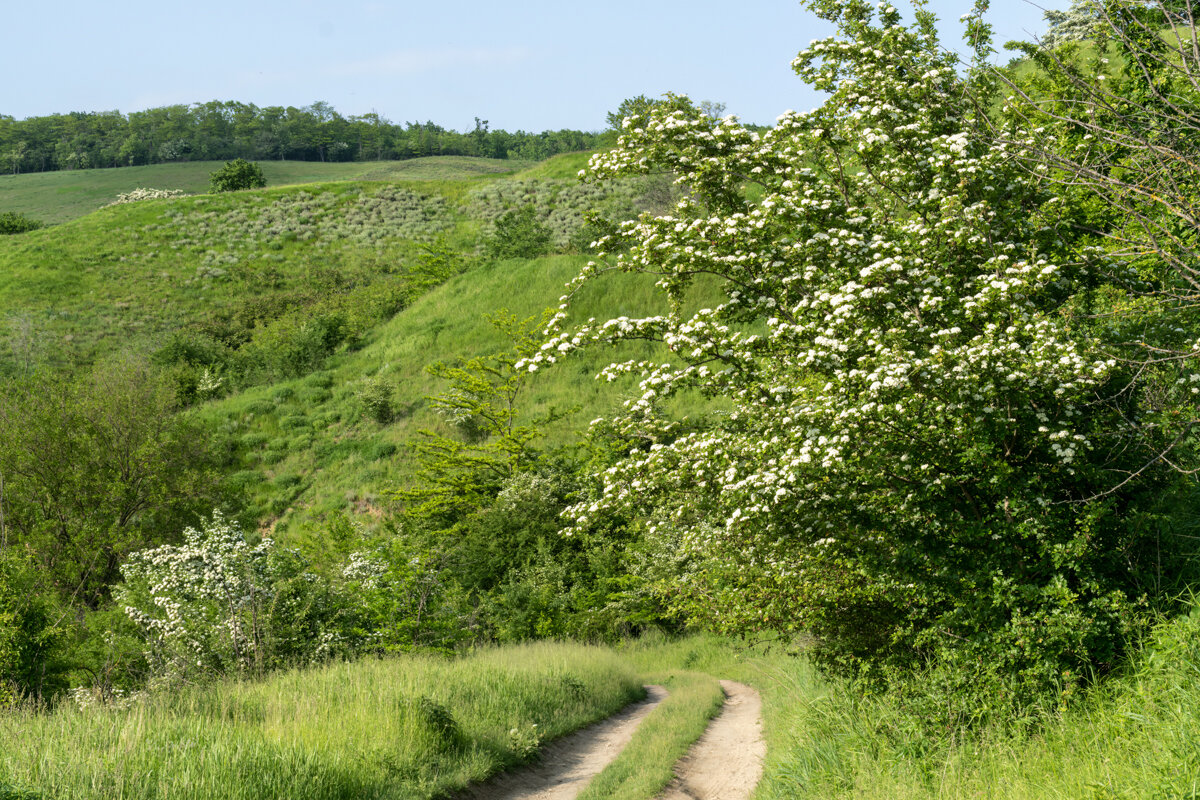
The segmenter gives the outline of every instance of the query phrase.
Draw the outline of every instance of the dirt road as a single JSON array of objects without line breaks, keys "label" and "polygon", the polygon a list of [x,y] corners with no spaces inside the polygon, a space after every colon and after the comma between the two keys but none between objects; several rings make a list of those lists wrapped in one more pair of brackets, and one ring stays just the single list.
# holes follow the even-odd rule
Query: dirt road
[{"label": "dirt road", "polygon": [[726,695],[726,701],[722,711],[712,722],[701,737],[676,767],[676,778],[662,796],[660,800],[743,800],[750,797],[762,774],[762,763],[766,748],[762,735],[761,716],[761,699],[757,691],[741,683],[722,680],[721,685]]},{"label": "dirt road", "polygon": [[543,749],[541,760],[532,766],[503,775],[469,790],[461,796],[465,800],[572,800],[582,791],[589,781],[615,759],[628,743],[641,721],[668,695],[664,687],[649,685],[646,700],[628,706],[617,714],[552,743]]},{"label": "dirt road", "polygon": [[[747,800],[761,776],[765,747],[761,727],[761,699],[754,689],[743,684],[722,680],[721,685],[727,697],[723,709],[676,767],[676,777],[658,800]],[[544,749],[539,763],[473,787],[461,795],[462,800],[573,800],[626,746],[640,723],[668,694],[662,686],[647,686],[648,699],[627,707],[617,714],[549,745]]]}]

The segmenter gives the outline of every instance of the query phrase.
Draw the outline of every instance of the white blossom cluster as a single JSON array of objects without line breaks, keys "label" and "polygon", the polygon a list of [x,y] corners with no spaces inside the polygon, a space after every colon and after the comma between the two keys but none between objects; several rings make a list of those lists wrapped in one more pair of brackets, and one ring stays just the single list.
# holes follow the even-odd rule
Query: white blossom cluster
[{"label": "white blossom cluster", "polygon": [[169,190],[149,188],[137,188],[129,192],[119,194],[115,200],[105,205],[107,207],[136,202],[149,199],[166,199],[189,196],[181,190]]},{"label": "white blossom cluster", "polygon": [[[627,122],[616,149],[591,157],[589,180],[667,170],[686,191],[671,214],[625,223],[620,238],[633,246],[590,262],[568,288],[571,292],[612,269],[657,275],[665,312],[640,318],[572,320],[570,293],[549,325],[540,352],[517,365],[533,372],[585,347],[640,339],[662,342],[670,359],[611,364],[599,377],[641,376],[640,388],[620,415],[593,422],[637,444],[601,475],[601,491],[568,512],[579,527],[612,510],[704,534],[681,541],[698,552],[712,549],[714,536],[736,544],[740,557],[782,579],[799,579],[844,536],[860,537],[850,547],[902,548],[900,530],[935,532],[957,515],[992,514],[996,508],[971,508],[997,470],[1035,463],[1048,476],[1042,494],[1020,497],[1023,510],[1057,502],[1053,475],[1067,479],[1098,445],[1087,419],[1118,363],[1100,352],[1074,327],[1067,303],[1088,273],[1085,260],[1065,247],[1054,203],[1003,147],[986,146],[961,103],[948,101],[960,82],[953,58],[894,21],[864,38],[817,41],[795,61],[796,71],[833,98],[811,113],[787,113],[766,133],[750,131],[731,117],[713,121],[680,97]],[[662,402],[691,390],[725,400],[730,412],[684,423],[667,421]],[[719,303],[689,313],[689,291],[701,275],[719,277],[724,291]],[[894,8],[883,7],[882,20],[894,20]]]},{"label": "white blossom cluster", "polygon": [[268,559],[273,543],[266,537],[257,545],[249,545],[241,531],[216,511],[201,529],[185,529],[183,545],[166,545],[134,553],[121,569],[126,582],[114,588],[114,596],[127,615],[142,629],[150,645],[149,655],[161,667],[170,666],[182,674],[200,670],[250,666],[262,639],[259,611],[269,602],[271,590]]},{"label": "white blossom cluster", "polygon": [[379,588],[381,584],[381,580],[386,572],[386,564],[377,554],[369,551],[352,552],[342,570],[342,575],[346,580],[358,583],[362,588],[372,590]]}]

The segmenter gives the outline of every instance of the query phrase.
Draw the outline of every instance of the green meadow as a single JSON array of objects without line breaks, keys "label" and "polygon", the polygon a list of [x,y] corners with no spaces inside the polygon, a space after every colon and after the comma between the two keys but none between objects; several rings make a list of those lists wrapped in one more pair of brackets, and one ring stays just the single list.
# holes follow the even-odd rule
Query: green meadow
[{"label": "green meadow", "polygon": [[[130,167],[42,172],[0,176],[0,209],[21,213],[48,224],[57,224],[84,216],[115,200],[118,195],[140,188],[179,190],[191,195],[209,192],[209,175],[224,163],[214,160]],[[351,162],[259,161],[270,186],[351,180],[452,180],[516,172],[532,166],[532,162],[489,159],[465,156],[433,156],[401,161]]]}]

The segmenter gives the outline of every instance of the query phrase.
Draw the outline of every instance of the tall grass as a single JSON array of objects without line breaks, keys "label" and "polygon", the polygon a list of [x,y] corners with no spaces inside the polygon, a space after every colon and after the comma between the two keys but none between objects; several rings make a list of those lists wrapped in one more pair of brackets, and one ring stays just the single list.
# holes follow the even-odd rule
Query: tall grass
[{"label": "tall grass", "polygon": [[0,798],[6,784],[39,798],[286,799],[294,800],[434,797],[528,758],[536,741],[554,738],[610,714],[643,693],[635,673],[611,651],[574,644],[544,643],[483,651],[455,660],[413,656],[284,673],[257,683],[236,682],[154,693],[124,709],[61,707],[52,711],[23,710],[0,715]]},{"label": "tall grass", "polygon": [[1122,675],[1107,680],[1081,702],[1055,716],[1033,733],[992,730],[968,737],[932,734],[907,717],[889,697],[866,698],[846,688],[817,695],[802,689],[791,693],[790,703],[775,703],[773,762],[755,798],[770,800],[796,797],[907,800],[981,798],[1020,800],[1171,798],[1200,798],[1200,610],[1198,606],[1188,615],[1163,623],[1141,653],[1133,657]]}]

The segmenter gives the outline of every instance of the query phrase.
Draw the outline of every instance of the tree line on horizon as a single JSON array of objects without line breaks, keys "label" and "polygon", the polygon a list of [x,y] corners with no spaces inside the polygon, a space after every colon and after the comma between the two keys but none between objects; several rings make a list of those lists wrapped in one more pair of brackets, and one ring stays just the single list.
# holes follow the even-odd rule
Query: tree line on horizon
[{"label": "tree line on horizon", "polygon": [[572,130],[533,132],[490,129],[488,121],[475,117],[473,130],[459,133],[430,121],[395,123],[375,112],[345,117],[323,100],[304,107],[267,106],[216,100],[203,103],[171,105],[125,114],[118,111],[74,112],[17,119],[0,113],[0,173],[7,174],[243,158],[249,160],[291,160],[333,162],[398,160],[437,155],[479,156],[487,158],[541,160],[560,153],[595,148],[603,133]]}]

